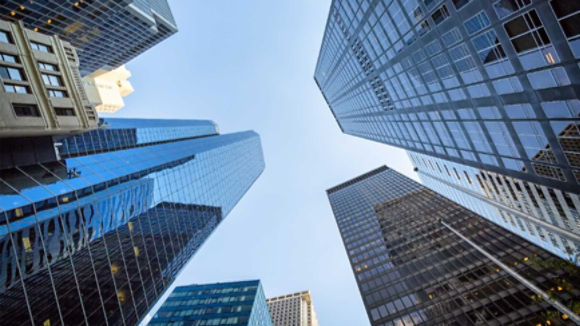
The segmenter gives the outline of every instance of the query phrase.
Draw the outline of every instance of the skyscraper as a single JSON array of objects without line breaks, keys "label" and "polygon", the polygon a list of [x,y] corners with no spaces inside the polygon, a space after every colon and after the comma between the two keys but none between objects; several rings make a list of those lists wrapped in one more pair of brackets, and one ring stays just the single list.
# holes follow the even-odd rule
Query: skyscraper
[{"label": "skyscraper", "polygon": [[99,0],[71,1],[63,0],[49,1],[45,0],[29,1],[8,0],[0,2],[0,19],[12,21],[22,21],[27,28],[48,35],[57,35],[62,39],[72,44],[79,52],[81,75],[87,75],[101,68],[108,70],[119,67],[177,32],[177,27],[167,0],[137,0],[115,1]]},{"label": "skyscraper", "polygon": [[564,192],[541,185],[535,184],[483,170],[418,153],[408,152],[410,158],[423,184],[450,199],[466,207],[493,222],[523,237],[541,247],[563,258],[568,259],[580,252],[576,244],[580,243],[579,218],[578,213],[580,206],[580,202],[577,195]]},{"label": "skyscraper", "polygon": [[318,321],[310,293],[310,291],[303,291],[295,293],[267,299],[269,309],[273,322],[273,326],[319,326]]},{"label": "skyscraper", "polygon": [[333,0],[315,73],[315,79],[343,132],[352,135],[403,148],[408,150],[570,193],[580,194],[580,139],[577,122],[580,111],[580,66],[580,31],[574,27],[580,25],[580,4],[573,0],[510,0],[488,1],[458,0],[407,0],[357,1]]},{"label": "skyscraper", "polygon": [[265,168],[259,135],[251,131],[221,135],[212,121],[107,119],[108,129],[94,131],[66,139],[59,144],[61,160],[0,170],[0,316],[3,325],[127,325],[137,325],[175,279],[185,265],[250,187]]},{"label": "skyscraper", "polygon": [[224,325],[255,326],[273,326],[262,285],[258,279],[251,281],[245,281],[186,286],[176,287],[169,297],[160,308],[148,326],[189,326]]},{"label": "skyscraper", "polygon": [[[563,261],[535,245],[520,238],[491,222],[387,167],[383,166],[332,188],[327,193],[370,321],[372,326],[413,325],[543,325],[549,324],[574,325],[580,318],[565,305],[575,302],[580,295],[580,281],[568,271],[575,266],[570,264],[557,265]],[[550,294],[558,300],[542,299]]]}]

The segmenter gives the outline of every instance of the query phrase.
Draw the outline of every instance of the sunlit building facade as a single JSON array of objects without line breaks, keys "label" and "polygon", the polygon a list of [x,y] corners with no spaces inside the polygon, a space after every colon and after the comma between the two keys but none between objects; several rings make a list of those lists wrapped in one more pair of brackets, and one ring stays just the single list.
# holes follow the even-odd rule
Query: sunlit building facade
[{"label": "sunlit building facade", "polygon": [[0,317],[3,325],[138,325],[205,241],[247,191],[265,168],[259,135],[251,131],[220,135],[216,126],[212,121],[171,120],[106,119],[107,128],[65,139],[59,144],[60,160],[0,170]]},{"label": "sunlit building facade", "polygon": [[[418,153],[407,152],[423,184],[437,192],[533,243],[565,259],[573,258],[579,252],[580,243],[579,218],[577,213],[580,209],[580,198],[576,194],[564,192],[541,185],[483,170]],[[548,229],[537,221],[547,222],[559,229]],[[561,229],[570,232],[562,234]]]},{"label": "sunlit building facade", "polygon": [[271,314],[274,326],[319,326],[318,321],[314,307],[310,291],[303,291],[295,293],[289,294],[267,299],[268,306]]},{"label": "sunlit building facade", "polygon": [[[80,133],[98,128],[98,116],[88,99],[79,75],[79,59],[75,50],[70,44],[55,36],[48,36],[23,27],[18,23],[0,21],[0,138],[11,137],[47,137],[58,136]],[[5,145],[3,150],[8,152],[9,145]],[[0,162],[0,167],[7,164]]]},{"label": "sunlit building facade", "polygon": [[[565,305],[575,301],[580,295],[580,283],[576,277],[556,267],[544,268],[541,261],[562,261],[543,249],[518,237],[486,219],[387,167],[384,166],[326,190],[357,283],[372,326],[417,325],[444,325],[455,326],[488,325],[574,325],[572,315],[560,314],[548,303],[539,299],[535,287],[544,292],[554,291],[556,299]],[[522,279],[516,277],[511,272],[518,274]]]},{"label": "sunlit building facade", "polygon": [[259,280],[246,281],[184,286],[176,287],[169,297],[163,304],[147,326],[193,326],[226,325],[253,326],[273,326],[262,285]]},{"label": "sunlit building facade", "polygon": [[83,84],[89,100],[96,110],[100,112],[114,113],[125,106],[123,98],[131,94],[134,90],[130,82],[127,80],[131,75],[124,65],[111,71],[100,69],[88,75],[83,78]]},{"label": "sunlit building facade", "polygon": [[574,0],[502,0],[494,1],[456,0],[405,0],[359,1],[333,0],[314,77],[341,129],[344,133],[406,149],[415,152],[571,193],[580,193],[580,134],[577,120],[580,113],[580,29],[580,3]]},{"label": "sunlit building facade", "polygon": [[96,0],[75,1],[59,0],[54,1],[42,0],[29,1],[7,0],[0,2],[0,19],[11,21],[22,21],[25,27],[46,35],[57,35],[62,39],[70,43],[78,50],[81,64],[80,71],[83,76],[102,68],[108,70],[119,67],[177,32],[177,27],[167,0],[136,0],[118,1]]}]

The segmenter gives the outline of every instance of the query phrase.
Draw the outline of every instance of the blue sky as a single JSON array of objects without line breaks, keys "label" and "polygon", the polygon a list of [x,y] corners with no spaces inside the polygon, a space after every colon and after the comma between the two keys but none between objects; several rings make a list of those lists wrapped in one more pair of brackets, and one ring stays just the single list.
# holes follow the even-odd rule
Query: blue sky
[{"label": "blue sky", "polygon": [[261,134],[267,169],[178,278],[176,285],[232,281],[257,278],[263,281],[267,297],[310,289],[321,326],[370,325],[324,190],[385,164],[417,180],[411,164],[403,150],[342,134],[313,79],[313,75],[331,0],[225,0],[221,1],[169,0],[179,28],[177,34],[127,64],[133,75],[130,80],[136,91],[125,99],[126,107],[112,116],[119,117],[198,119],[211,119],[219,125],[222,133],[253,130]]}]

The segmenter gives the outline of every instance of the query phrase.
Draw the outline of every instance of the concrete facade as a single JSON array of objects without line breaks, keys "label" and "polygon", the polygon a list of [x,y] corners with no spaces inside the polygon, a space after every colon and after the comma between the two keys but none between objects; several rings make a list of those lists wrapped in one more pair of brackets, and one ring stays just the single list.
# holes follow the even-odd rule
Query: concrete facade
[{"label": "concrete facade", "polygon": [[274,326],[318,326],[318,322],[310,293],[310,291],[304,291],[267,299],[268,305]]},{"label": "concrete facade", "polygon": [[66,135],[78,133],[98,128],[98,116],[88,100],[79,73],[79,60],[75,50],[70,44],[60,40],[58,36],[50,37],[24,28],[19,24],[0,21],[0,84],[0,138]]},{"label": "concrete facade", "polygon": [[100,69],[89,75],[83,78],[83,84],[87,93],[88,99],[98,112],[102,112],[113,113],[126,106],[122,98],[134,92],[134,90],[131,84],[127,79],[132,75],[124,66],[124,65],[111,71]]}]

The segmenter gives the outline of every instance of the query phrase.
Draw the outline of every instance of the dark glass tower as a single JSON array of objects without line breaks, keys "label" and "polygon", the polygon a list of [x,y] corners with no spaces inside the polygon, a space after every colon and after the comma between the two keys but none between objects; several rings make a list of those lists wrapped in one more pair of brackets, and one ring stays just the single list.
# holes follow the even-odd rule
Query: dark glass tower
[{"label": "dark glass tower", "polygon": [[177,287],[160,308],[148,326],[193,326],[226,325],[253,326],[273,326],[262,285],[258,279],[254,281],[246,281],[184,286]]},{"label": "dark glass tower", "polygon": [[129,61],[177,32],[177,27],[167,0],[131,0],[117,1],[95,0],[76,1],[68,0],[39,0],[31,1],[5,0],[0,3],[0,19],[14,21],[22,21],[25,27],[47,35],[57,35],[62,39],[70,43],[77,49],[80,62],[80,71],[82,75],[86,75],[100,68],[115,68]]},{"label": "dark glass tower", "polygon": [[265,166],[259,136],[252,131],[220,135],[215,124],[209,121],[137,120],[108,119],[109,129],[95,131],[63,140],[60,149],[62,160],[55,162],[13,168],[0,171],[0,319],[3,325],[110,325],[137,325],[175,279],[184,266],[260,175]]},{"label": "dark glass tower", "polygon": [[[547,325],[547,319],[553,325],[574,325],[573,316],[558,313],[548,301],[538,299],[539,294],[532,290],[534,286],[547,293],[552,291],[563,304],[574,302],[580,295],[580,281],[577,276],[557,267],[544,268],[541,262],[562,261],[537,246],[522,239],[425,187],[386,167],[381,167],[330,189],[327,193],[372,326],[446,325],[451,326],[488,325]],[[495,262],[476,247],[481,248],[499,261]],[[512,271],[524,277],[524,281],[513,276]]]},{"label": "dark glass tower", "polygon": [[580,133],[577,122],[580,110],[580,7],[577,0],[501,0],[495,1],[457,0],[363,0],[357,1],[333,0],[314,77],[339,125],[344,133],[399,147],[419,153],[575,194],[580,193]]}]

